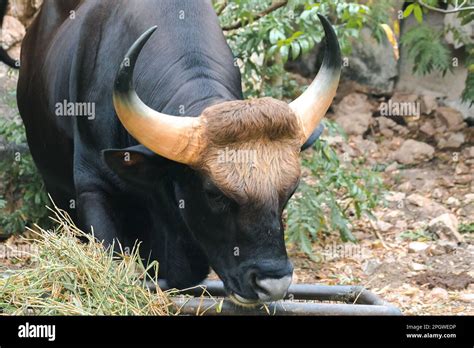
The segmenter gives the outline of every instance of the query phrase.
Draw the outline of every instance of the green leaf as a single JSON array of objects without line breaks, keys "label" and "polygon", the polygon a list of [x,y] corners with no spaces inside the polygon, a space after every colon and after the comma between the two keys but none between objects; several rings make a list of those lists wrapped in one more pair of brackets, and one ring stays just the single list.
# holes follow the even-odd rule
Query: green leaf
[{"label": "green leaf", "polygon": [[301,52],[301,48],[298,42],[293,42],[291,43],[292,55],[292,59],[295,60],[298,58]]},{"label": "green leaf", "polygon": [[281,47],[280,48],[280,55],[283,63],[286,63],[288,61],[289,55],[289,47],[287,46],[283,46]]},{"label": "green leaf", "polygon": [[413,5],[415,4],[411,4],[408,6],[407,7],[403,13],[403,17],[405,18],[409,17],[411,13],[412,13],[415,6]]},{"label": "green leaf", "polygon": [[275,28],[271,30],[269,36],[269,40],[272,45],[276,44],[279,40],[285,39],[285,36],[279,29]]},{"label": "green leaf", "polygon": [[302,50],[302,54],[305,54],[309,52],[311,47],[309,42],[305,39],[300,39],[299,41],[298,39],[301,48]]},{"label": "green leaf", "polygon": [[417,4],[414,8],[414,15],[416,19],[419,23],[422,23],[423,21],[423,15],[421,7],[418,5]]}]

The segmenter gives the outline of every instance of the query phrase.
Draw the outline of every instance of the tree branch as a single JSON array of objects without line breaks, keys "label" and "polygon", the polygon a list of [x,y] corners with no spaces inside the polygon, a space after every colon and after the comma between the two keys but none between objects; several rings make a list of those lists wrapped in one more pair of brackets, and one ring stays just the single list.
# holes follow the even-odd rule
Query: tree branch
[{"label": "tree branch", "polygon": [[446,14],[461,12],[461,11],[474,10],[474,6],[469,7],[463,7],[463,5],[467,2],[465,1],[464,0],[462,4],[451,9],[446,10],[435,7],[432,6],[425,3],[421,0],[417,0],[417,3],[422,6],[430,10]]},{"label": "tree branch", "polygon": [[[263,11],[257,14],[254,18],[255,22],[262,18],[278,9],[287,5],[288,1],[289,0],[280,0],[278,1],[274,1],[272,5]],[[222,29],[225,31],[233,30],[238,29],[248,24],[248,23],[239,20],[234,23],[227,26],[224,26]]]}]

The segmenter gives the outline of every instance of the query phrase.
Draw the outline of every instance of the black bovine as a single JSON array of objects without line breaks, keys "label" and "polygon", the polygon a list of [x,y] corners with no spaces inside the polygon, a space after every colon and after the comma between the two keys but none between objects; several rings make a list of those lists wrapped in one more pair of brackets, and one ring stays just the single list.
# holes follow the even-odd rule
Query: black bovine
[{"label": "black bovine", "polygon": [[[108,246],[118,240],[126,248],[140,241],[143,259],[159,261],[159,277],[167,280],[170,286],[181,288],[197,284],[205,279],[211,266],[223,281],[229,294],[239,303],[245,304],[282,298],[290,283],[293,269],[285,250],[282,217],[284,207],[298,185],[300,173],[298,155],[302,146],[316,137],[310,136],[329,107],[337,86],[340,70],[339,47],[332,26],[321,16],[327,39],[324,67],[308,91],[290,105],[270,98],[243,101],[240,74],[209,0],[52,0],[45,2],[23,41],[17,103],[26,128],[29,147],[48,191],[58,206],[67,210],[83,230],[94,231],[96,237]],[[249,163],[220,163],[218,157],[226,151],[242,153],[254,155]]]}]

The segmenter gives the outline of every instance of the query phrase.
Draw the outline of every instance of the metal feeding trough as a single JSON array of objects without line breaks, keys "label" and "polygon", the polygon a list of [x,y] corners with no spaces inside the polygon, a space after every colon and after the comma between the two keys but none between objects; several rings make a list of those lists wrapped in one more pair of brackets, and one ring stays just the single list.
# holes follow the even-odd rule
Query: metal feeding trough
[{"label": "metal feeding trough", "polygon": [[[347,315],[364,316],[368,315],[379,316],[386,315],[390,316],[403,315],[399,309],[382,300],[376,295],[361,286],[334,286],[310,284],[295,284],[290,286],[285,300],[266,304],[251,308],[246,308],[238,306],[226,298],[224,287],[222,281],[205,281],[202,285],[177,292],[177,296],[172,296],[172,299],[179,309],[180,314],[187,315],[205,315],[209,316],[218,315],[258,315],[313,316]],[[164,281],[160,281],[159,285],[162,290],[171,290]],[[340,302],[338,303],[325,303],[321,301]],[[151,284],[149,288],[155,288]]]}]

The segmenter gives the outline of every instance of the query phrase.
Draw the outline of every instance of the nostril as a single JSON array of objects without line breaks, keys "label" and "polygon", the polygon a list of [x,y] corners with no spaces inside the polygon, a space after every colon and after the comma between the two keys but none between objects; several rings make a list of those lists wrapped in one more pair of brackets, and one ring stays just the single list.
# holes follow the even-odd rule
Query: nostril
[{"label": "nostril", "polygon": [[248,281],[251,286],[256,292],[261,291],[265,292],[265,289],[261,288],[258,283],[257,274],[258,273],[254,270],[252,270],[247,273]]},{"label": "nostril", "polygon": [[260,300],[265,301],[273,301],[283,299],[287,292],[292,280],[292,276],[287,276],[280,278],[276,279],[270,278],[261,279],[255,278],[255,286],[254,288]]},{"label": "nostril", "polygon": [[255,292],[257,292],[257,294],[262,294],[269,295],[268,290],[268,289],[261,285],[261,281],[257,278],[257,274],[256,273],[252,273],[250,277],[250,283]]}]

